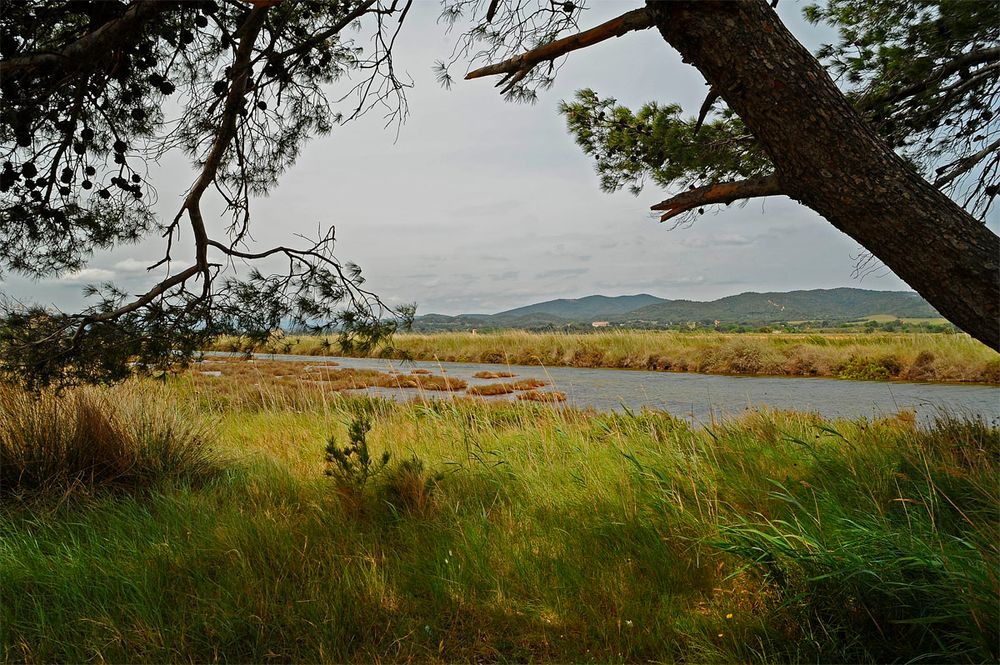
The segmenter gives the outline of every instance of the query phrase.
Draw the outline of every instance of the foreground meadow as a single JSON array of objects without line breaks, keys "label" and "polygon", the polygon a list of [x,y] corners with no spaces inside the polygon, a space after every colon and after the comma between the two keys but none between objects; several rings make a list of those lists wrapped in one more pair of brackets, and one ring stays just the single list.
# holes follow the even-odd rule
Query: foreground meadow
[{"label": "foreground meadow", "polygon": [[80,389],[39,398],[11,389],[0,390],[0,636],[4,661],[451,662],[801,662],[995,662],[998,657],[998,473],[1000,432],[980,422],[941,417],[931,428],[919,428],[909,413],[878,421],[826,421],[807,413],[756,412],[729,421],[694,425],[660,412],[592,413],[523,402],[492,403],[470,397],[405,404],[338,394],[316,385],[252,385],[236,378],[213,390],[185,375],[163,384],[136,381],[113,389]]},{"label": "foreground meadow", "polygon": [[[475,334],[469,333],[395,334],[391,348],[370,351],[371,356],[419,360],[526,365],[625,368],[741,375],[816,376],[860,380],[889,380],[1000,383],[1000,354],[964,334],[909,333],[905,334],[875,333],[813,334],[768,333],[753,334],[620,330],[587,334],[540,333],[513,330]],[[260,349],[267,352],[306,355],[342,355],[336,337],[280,335]],[[209,349],[215,351],[242,351],[246,346],[240,338],[223,337]]]}]

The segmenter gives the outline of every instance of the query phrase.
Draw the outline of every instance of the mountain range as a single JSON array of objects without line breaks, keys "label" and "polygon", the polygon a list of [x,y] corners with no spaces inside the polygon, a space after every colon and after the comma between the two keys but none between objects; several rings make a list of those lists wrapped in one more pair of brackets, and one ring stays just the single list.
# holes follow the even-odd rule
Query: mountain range
[{"label": "mountain range", "polygon": [[553,328],[584,325],[591,326],[596,322],[639,327],[666,327],[692,322],[705,325],[723,324],[754,325],[809,321],[848,322],[874,317],[915,318],[936,318],[940,315],[915,292],[877,291],[849,288],[836,288],[762,293],[748,292],[707,302],[666,299],[647,294],[616,296],[593,295],[576,299],[557,299],[516,308],[493,314],[465,314],[454,316],[430,314],[417,317],[414,323],[415,330],[459,330],[475,328]]}]

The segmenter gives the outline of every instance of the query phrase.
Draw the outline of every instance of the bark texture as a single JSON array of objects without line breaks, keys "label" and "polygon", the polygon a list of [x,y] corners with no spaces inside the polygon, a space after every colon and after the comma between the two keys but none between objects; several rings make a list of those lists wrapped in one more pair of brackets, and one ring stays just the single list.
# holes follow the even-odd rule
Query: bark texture
[{"label": "bark texture", "polygon": [[764,0],[741,0],[737,2],[647,2],[647,7],[664,39],[696,68],[756,135],[775,165],[782,192],[812,208],[875,255],[950,321],[996,350],[1000,350],[1000,238],[921,177],[866,125],[812,54],[795,39]]}]

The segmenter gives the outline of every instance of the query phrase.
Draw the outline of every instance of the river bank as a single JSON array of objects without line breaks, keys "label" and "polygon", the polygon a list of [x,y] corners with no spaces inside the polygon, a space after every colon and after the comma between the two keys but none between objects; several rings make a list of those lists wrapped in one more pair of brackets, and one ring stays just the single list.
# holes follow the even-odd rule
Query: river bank
[{"label": "river bank", "polygon": [[[1000,355],[966,335],[921,333],[907,334],[851,333],[821,335],[780,333],[753,334],[691,333],[647,331],[617,331],[588,334],[534,333],[519,331],[504,331],[491,333],[404,333],[393,336],[391,348],[377,349],[364,357],[562,367],[623,368],[749,376],[806,376],[862,380],[942,382],[1000,384]],[[335,336],[306,336],[280,335],[273,339],[257,351],[282,354],[311,355],[342,355]],[[240,338],[222,337],[208,351],[242,351],[245,346]]]}]

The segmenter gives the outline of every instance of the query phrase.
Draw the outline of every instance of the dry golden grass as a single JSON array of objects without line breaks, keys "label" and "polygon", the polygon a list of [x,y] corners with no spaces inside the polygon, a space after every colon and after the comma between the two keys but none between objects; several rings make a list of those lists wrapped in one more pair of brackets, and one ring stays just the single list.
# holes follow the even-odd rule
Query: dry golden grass
[{"label": "dry golden grass", "polygon": [[515,392],[514,386],[507,383],[495,383],[473,386],[467,389],[468,394],[480,396],[490,396],[508,394]]},{"label": "dry golden grass", "polygon": [[[828,334],[786,333],[754,333],[734,334],[710,332],[636,331],[625,330],[586,334],[540,333],[509,331],[471,335],[467,333],[399,334],[392,339],[393,349],[373,351],[371,355],[454,362],[504,363],[513,365],[599,367],[749,375],[814,376],[865,379],[1000,383],[1000,354],[963,334],[897,333],[865,333],[851,332]],[[322,337],[287,337],[283,338],[279,351],[305,355],[337,355],[338,350]],[[241,342],[235,338],[222,338],[211,348],[222,351],[239,350]],[[481,378],[504,378],[499,373]]]},{"label": "dry golden grass", "polygon": [[78,387],[61,392],[30,393],[10,386],[0,386],[0,497],[28,492],[40,492],[56,495],[102,487],[147,487],[165,479],[198,479],[214,474],[222,463],[213,450],[214,435],[207,421],[179,407],[168,389],[146,383],[130,382],[111,390],[93,387]]},{"label": "dry golden grass", "polygon": [[517,395],[517,399],[525,401],[531,401],[549,403],[560,402],[564,402],[567,398],[566,394],[558,391],[546,391],[530,390]]},{"label": "dry golden grass", "polygon": [[550,385],[548,381],[535,378],[526,378],[528,379],[523,379],[513,382],[512,387],[516,390],[530,390],[548,385]]},{"label": "dry golden grass", "polygon": [[[412,385],[405,384],[401,383],[398,387],[408,387],[419,388],[424,390],[439,391],[459,391],[464,390],[467,386],[467,382],[461,379],[451,377],[435,375],[427,375],[425,376],[419,376],[399,377],[402,379],[408,379],[412,381]],[[394,385],[386,385],[385,387],[397,387]]]},{"label": "dry golden grass", "polygon": [[[480,396],[488,396],[508,394],[518,391],[527,391],[548,385],[548,381],[535,378],[528,378],[512,382],[504,382],[472,386],[467,389],[468,394]],[[474,376],[481,374],[495,374],[491,372],[481,372]]]},{"label": "dry golden grass", "polygon": [[511,378],[516,376],[516,374],[509,372],[480,371],[473,374],[474,378],[483,379],[488,379]]},{"label": "dry golden grass", "polygon": [[467,383],[461,379],[415,372],[409,375],[396,372],[383,372],[375,370],[336,367],[332,364],[320,365],[307,365],[301,362],[254,359],[233,357],[214,359],[194,365],[188,371],[196,390],[214,390],[229,391],[252,386],[273,391],[302,388],[329,391],[359,390],[373,387],[388,388],[411,388],[432,391],[460,391],[466,389]]}]

